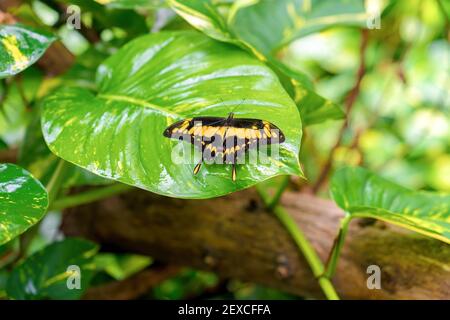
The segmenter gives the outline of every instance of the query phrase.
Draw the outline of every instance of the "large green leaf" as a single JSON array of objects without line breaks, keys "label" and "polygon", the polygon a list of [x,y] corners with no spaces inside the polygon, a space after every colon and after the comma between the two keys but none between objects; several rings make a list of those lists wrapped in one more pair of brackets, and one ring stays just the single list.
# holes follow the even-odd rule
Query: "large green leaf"
[{"label": "large green leaf", "polygon": [[7,242],[25,231],[42,218],[46,211],[48,204],[48,198],[46,190],[41,183],[34,178],[24,169],[13,164],[0,164],[0,245]]},{"label": "large green leaf", "polygon": [[331,185],[331,191],[333,198],[340,207],[353,217],[368,217],[382,220],[399,225],[434,238],[450,243],[450,195],[409,190],[376,175],[362,168],[356,167],[354,168],[343,168],[334,174]]},{"label": "large green leaf", "polygon": [[19,73],[31,65],[39,59],[50,45],[56,38],[52,35],[46,33],[38,32],[24,25],[17,24],[15,25],[0,25],[0,78],[4,78]]},{"label": "large green leaf", "polygon": [[322,97],[313,91],[311,82],[307,76],[296,70],[292,70],[278,60],[277,53],[278,49],[299,37],[318,31],[330,26],[345,24],[360,24],[365,16],[363,1],[359,0],[343,1],[325,1],[309,3],[309,1],[293,0],[286,0],[272,1],[268,0],[254,1],[236,1],[232,7],[228,1],[198,0],[168,0],[171,7],[192,25],[209,36],[221,41],[226,41],[251,50],[255,55],[278,71],[283,84],[295,101],[300,111],[304,125],[316,124],[325,120],[343,118],[344,114],[340,107],[329,100]]},{"label": "large green leaf", "polygon": [[368,17],[365,12],[364,0],[324,0],[320,1],[300,0],[261,0],[257,1],[249,0],[242,0],[236,2],[228,18],[228,24],[233,33],[243,42],[262,53],[267,57],[276,55],[277,51],[284,46],[301,37],[333,26],[344,25],[365,25]]},{"label": "large green leaf", "polygon": [[[58,91],[43,102],[44,107],[42,120],[44,137],[52,152],[64,159],[105,177],[165,195],[189,198],[208,198],[222,195],[251,186],[261,181],[280,174],[302,174],[298,161],[301,133],[301,121],[296,107],[272,71],[249,54],[233,46],[215,41],[197,32],[164,32],[142,37],[132,41],[103,63],[98,69],[97,80],[99,91],[96,95],[84,89],[72,88]],[[192,172],[194,163],[177,164],[172,161],[172,152],[179,142],[163,137],[162,133],[168,125],[178,120],[194,116],[225,116],[233,110],[238,117],[265,119],[271,121],[285,133],[286,140],[280,147],[278,160],[271,156],[268,163],[240,164],[236,183],[231,180],[231,167],[226,165],[206,165],[196,177]],[[186,143],[181,143],[185,151],[191,151],[191,146]]]},{"label": "large green leaf", "polygon": [[278,50],[296,39],[332,26],[343,25],[365,25],[368,17],[366,13],[363,0],[324,0],[320,1],[300,0],[238,0],[232,4],[228,1],[204,0],[168,0],[169,5],[180,15],[196,28],[218,40],[244,44],[254,50],[257,55],[263,55],[267,60],[275,56]]},{"label": "large green leaf", "polygon": [[[29,171],[45,185],[50,181],[60,159],[50,151],[44,140],[41,125],[41,115],[40,108],[37,106],[33,109],[30,121],[27,126],[24,138],[20,150],[18,164]],[[66,178],[63,184],[64,187],[78,186],[83,185],[101,185],[111,183],[112,181],[93,174],[77,166],[69,165],[65,174]]]},{"label": "large green leaf", "polygon": [[[98,250],[98,246],[92,242],[80,239],[72,238],[68,238],[62,241],[54,243],[35,253],[28,258],[20,265],[14,268],[7,282],[6,290],[9,297],[20,300],[29,299],[78,299],[84,292],[87,288],[93,275],[95,268],[92,258]],[[78,270],[69,267],[74,266],[79,267],[80,275],[80,288],[70,288],[67,284],[69,276],[77,276],[73,272]]]}]

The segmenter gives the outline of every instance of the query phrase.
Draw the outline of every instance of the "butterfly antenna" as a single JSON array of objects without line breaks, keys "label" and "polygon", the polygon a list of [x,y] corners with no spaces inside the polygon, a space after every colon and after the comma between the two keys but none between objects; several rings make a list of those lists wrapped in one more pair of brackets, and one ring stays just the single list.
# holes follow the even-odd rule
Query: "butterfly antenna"
[{"label": "butterfly antenna", "polygon": [[245,102],[246,98],[243,98],[243,99],[239,104],[234,107],[231,113],[234,113],[237,108],[239,107]]}]

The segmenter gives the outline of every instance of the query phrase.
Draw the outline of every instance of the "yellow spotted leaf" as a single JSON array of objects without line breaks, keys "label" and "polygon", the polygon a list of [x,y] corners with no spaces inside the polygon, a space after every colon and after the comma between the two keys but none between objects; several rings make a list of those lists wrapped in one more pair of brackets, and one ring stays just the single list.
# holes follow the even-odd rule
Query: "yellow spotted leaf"
[{"label": "yellow spotted leaf", "polygon": [[52,35],[36,31],[30,27],[18,24],[13,25],[0,25],[0,79],[19,73],[37,61],[44,53],[51,44],[56,38]]}]

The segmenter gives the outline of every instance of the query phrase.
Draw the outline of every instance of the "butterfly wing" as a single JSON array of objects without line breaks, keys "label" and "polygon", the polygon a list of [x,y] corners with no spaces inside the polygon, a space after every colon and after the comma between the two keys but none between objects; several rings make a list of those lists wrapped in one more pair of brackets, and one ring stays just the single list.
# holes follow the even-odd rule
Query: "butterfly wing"
[{"label": "butterfly wing", "polygon": [[282,131],[277,127],[273,124],[269,122],[264,120],[254,119],[237,118],[233,119],[230,125],[235,130],[228,131],[226,137],[227,140],[231,136],[235,135],[239,139],[245,139],[248,146],[248,148],[253,148],[260,144],[270,144],[281,143],[285,141],[285,137]]},{"label": "butterfly wing", "polygon": [[182,120],[177,122],[166,128],[163,134],[166,137],[190,142],[196,146],[203,152],[203,156],[205,160],[211,160],[217,157],[222,157],[225,163],[234,163],[235,159],[250,149],[256,148],[260,145],[269,144],[280,143],[284,142],[285,137],[280,129],[268,121],[256,119],[236,118],[231,119],[220,117],[196,117]]},{"label": "butterfly wing", "polygon": [[197,146],[203,146],[203,148],[218,138],[223,138],[224,126],[226,118],[216,117],[196,117],[194,118],[190,118],[179,121],[171,125],[164,130],[163,135],[166,137],[179,140],[187,141]]}]

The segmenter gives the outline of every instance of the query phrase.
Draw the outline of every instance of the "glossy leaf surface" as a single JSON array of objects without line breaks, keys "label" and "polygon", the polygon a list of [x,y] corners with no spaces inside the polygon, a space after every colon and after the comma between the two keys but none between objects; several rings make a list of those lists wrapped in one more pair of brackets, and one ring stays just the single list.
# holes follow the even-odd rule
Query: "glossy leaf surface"
[{"label": "glossy leaf surface", "polygon": [[35,179],[31,174],[22,168],[13,164],[0,164],[0,245],[9,241],[24,232],[42,218],[46,211],[48,204],[48,197],[45,189],[40,182]]},{"label": "glossy leaf surface", "polygon": [[[239,48],[212,40],[197,32],[163,32],[157,34],[145,36],[132,41],[103,63],[98,69],[97,80],[99,91],[96,95],[86,89],[72,88],[61,90],[46,99],[44,105],[42,126],[46,142],[55,154],[96,174],[165,195],[189,198],[208,198],[222,195],[248,187],[276,175],[285,174],[301,175],[298,159],[301,134],[301,121],[296,106],[284,90],[275,74],[258,60]],[[179,148],[188,153],[192,150],[190,145],[163,137],[163,131],[170,124],[181,119],[197,116],[213,116],[226,117],[232,110],[236,117],[269,120],[284,132],[287,141],[280,145],[278,158],[269,157],[267,163],[248,163],[238,166],[237,182],[231,180],[231,166],[218,164],[205,165],[197,176],[193,175],[194,162],[177,163],[172,157]]]},{"label": "glossy leaf surface", "polygon": [[336,172],[332,180],[331,191],[333,198],[340,207],[354,217],[368,217],[383,220],[418,232],[445,242],[450,243],[450,195],[409,190],[374,174],[362,168],[356,167],[354,168],[344,168]]},{"label": "glossy leaf surface", "polygon": [[[37,252],[29,257],[21,264],[14,268],[8,280],[6,288],[7,293],[11,298],[20,300],[29,299],[78,299],[84,292],[87,288],[92,277],[95,269],[92,259],[98,250],[98,246],[90,241],[73,238],[68,238],[62,241],[54,243]],[[76,285],[79,278],[79,287]]]},{"label": "glossy leaf surface", "polygon": [[0,25],[0,79],[19,73],[37,61],[44,53],[51,44],[56,38],[52,35],[36,31],[30,27],[17,24],[15,25]]}]

